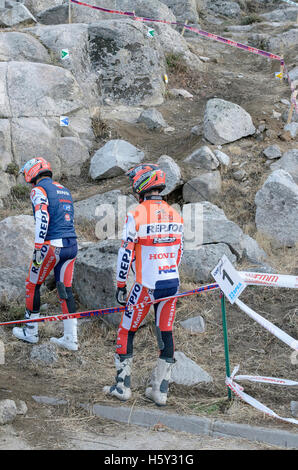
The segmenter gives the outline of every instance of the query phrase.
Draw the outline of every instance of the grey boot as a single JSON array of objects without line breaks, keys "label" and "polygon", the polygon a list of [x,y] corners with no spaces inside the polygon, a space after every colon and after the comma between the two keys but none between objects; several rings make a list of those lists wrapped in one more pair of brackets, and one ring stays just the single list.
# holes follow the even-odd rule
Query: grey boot
[{"label": "grey boot", "polygon": [[116,379],[116,384],[112,386],[105,386],[103,389],[104,393],[117,397],[119,400],[124,401],[128,400],[131,396],[130,380],[131,372],[131,368],[133,359],[132,357],[128,357],[123,360],[122,361],[117,353],[115,356],[115,362],[117,374]]},{"label": "grey boot", "polygon": [[150,386],[146,389],[145,393],[146,397],[150,399],[155,402],[158,406],[162,406],[166,405],[168,390],[168,386],[171,375],[171,371],[175,360],[170,360],[173,362],[167,362],[167,360],[159,358],[155,367],[152,372],[151,382]]},{"label": "grey boot", "polygon": [[[32,323],[25,323],[23,327],[14,327],[12,331],[13,335],[17,338],[24,341],[29,343],[34,344],[38,343],[39,339],[38,334],[38,324],[39,323],[36,322]],[[30,311],[26,309],[25,314],[25,319],[36,319],[40,316],[39,312],[30,312]]]}]

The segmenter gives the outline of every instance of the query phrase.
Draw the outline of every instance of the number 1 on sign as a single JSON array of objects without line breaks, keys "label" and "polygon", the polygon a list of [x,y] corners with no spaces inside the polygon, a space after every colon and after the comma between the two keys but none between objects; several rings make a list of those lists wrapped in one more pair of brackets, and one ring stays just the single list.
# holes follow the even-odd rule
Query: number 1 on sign
[{"label": "number 1 on sign", "polygon": [[211,273],[214,278],[230,302],[234,303],[235,301],[243,291],[246,286],[239,274],[233,266],[225,255],[221,259],[218,264]]}]

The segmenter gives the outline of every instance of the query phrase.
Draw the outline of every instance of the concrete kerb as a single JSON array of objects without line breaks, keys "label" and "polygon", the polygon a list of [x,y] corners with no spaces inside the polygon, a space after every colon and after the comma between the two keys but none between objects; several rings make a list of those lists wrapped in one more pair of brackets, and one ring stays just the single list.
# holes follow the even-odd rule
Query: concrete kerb
[{"label": "concrete kerb", "polygon": [[[175,431],[188,433],[194,435],[206,435],[215,438],[226,437],[235,438],[242,438],[254,442],[263,443],[276,446],[283,447],[287,449],[298,449],[298,432],[291,432],[278,429],[271,429],[267,428],[227,422],[191,415],[180,415],[161,410],[149,410],[124,406],[93,405],[81,403],[78,405],[96,416],[118,422],[145,427],[152,427],[158,424],[162,424]],[[51,405],[65,405],[67,402],[58,398],[42,396],[32,396],[35,402]]]},{"label": "concrete kerb", "polygon": [[264,443],[277,446],[284,447],[288,449],[298,449],[298,433],[294,433],[278,429],[272,429],[235,423],[224,422],[212,419],[202,418],[192,415],[183,415],[174,414],[159,410],[147,410],[139,408],[134,409],[122,406],[118,407],[99,405],[88,405],[80,404],[83,408],[87,409],[95,415],[104,418],[119,422],[146,427],[151,427],[157,424],[162,424],[170,428],[175,431],[184,432],[196,435],[207,435],[211,437],[224,437],[243,438],[253,442]]}]

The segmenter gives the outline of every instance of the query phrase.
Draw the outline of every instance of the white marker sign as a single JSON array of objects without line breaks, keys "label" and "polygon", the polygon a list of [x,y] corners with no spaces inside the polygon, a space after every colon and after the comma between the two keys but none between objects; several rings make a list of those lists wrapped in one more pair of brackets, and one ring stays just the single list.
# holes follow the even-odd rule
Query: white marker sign
[{"label": "white marker sign", "polygon": [[211,273],[214,278],[230,302],[233,304],[246,287],[246,284],[229,260],[225,254],[218,264]]}]

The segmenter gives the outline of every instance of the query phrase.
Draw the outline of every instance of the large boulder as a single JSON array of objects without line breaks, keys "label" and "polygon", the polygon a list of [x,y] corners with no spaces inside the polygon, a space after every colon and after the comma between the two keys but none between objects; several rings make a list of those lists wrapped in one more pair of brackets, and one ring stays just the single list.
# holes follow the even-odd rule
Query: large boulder
[{"label": "large boulder", "polygon": [[185,22],[187,19],[189,23],[197,23],[199,20],[199,16],[198,14],[196,0],[161,0],[162,3],[166,4],[176,17],[178,22]]},{"label": "large boulder", "polygon": [[162,155],[158,160],[157,163],[162,170],[166,173],[166,188],[160,193],[163,195],[168,195],[180,186],[181,186],[182,182],[181,171],[179,165],[170,157],[166,155]]},{"label": "large boulder", "polygon": [[7,66],[7,78],[6,82],[7,90],[7,96],[10,102],[10,111],[9,115],[4,117],[39,117],[44,116],[51,117],[55,116],[58,117],[72,113],[85,108],[82,92],[76,81],[70,72],[60,67],[46,64],[27,62],[12,62],[0,64],[0,69]]},{"label": "large boulder", "polygon": [[254,134],[256,129],[253,124],[251,116],[241,107],[239,105],[217,98],[215,98],[208,101],[206,107],[204,117],[204,137],[213,144],[218,145],[233,142],[247,136]]},{"label": "large boulder", "polygon": [[35,15],[40,12],[45,10],[51,7],[57,6],[67,2],[64,1],[66,0],[21,0],[22,2],[30,11],[32,13]]},{"label": "large boulder", "polygon": [[9,399],[2,399],[4,400],[0,400],[0,425],[5,425],[10,423],[14,421],[17,415],[17,407],[14,401]]},{"label": "large boulder", "polygon": [[23,270],[17,267],[12,267],[11,265],[8,267],[0,267],[0,305],[9,305],[13,301],[24,301],[25,297],[25,275]]},{"label": "large boulder", "polygon": [[9,195],[10,192],[12,187],[15,185],[15,178],[14,176],[4,172],[1,169],[0,171],[0,199],[3,198],[4,198]]},{"label": "large boulder", "polygon": [[291,175],[298,186],[298,149],[293,149],[288,151],[283,154],[282,158],[276,162],[270,165],[270,168],[273,170],[282,169],[291,174]]},{"label": "large boulder", "polygon": [[6,119],[0,119],[0,170],[6,170],[9,163],[10,164],[13,160],[11,144],[11,131],[10,120]]},{"label": "large boulder", "polygon": [[211,201],[217,199],[221,192],[221,177],[219,171],[213,171],[204,173],[192,179],[185,183],[183,187],[183,201],[193,203],[201,201]]},{"label": "large boulder", "polygon": [[[142,0],[105,0],[104,5],[101,0],[93,0],[92,5],[105,8],[106,9],[119,10],[125,12],[135,12],[136,17],[159,18],[169,21],[176,21],[176,18],[166,5],[157,0],[148,0],[145,2]],[[118,18],[119,16],[115,14],[101,11],[83,6],[73,4],[71,7],[71,17],[72,23],[97,23],[102,20],[113,20]],[[61,5],[57,4],[40,12],[37,16],[38,21],[42,24],[62,24],[68,22],[68,4]],[[121,18],[124,19],[128,18],[128,15]]]},{"label": "large boulder", "polygon": [[[106,240],[101,242],[92,244],[79,250],[74,270],[73,285],[75,291],[81,304],[90,309],[98,309],[110,307],[116,305],[115,295],[116,291],[116,274],[118,250],[120,246],[120,240]],[[119,313],[114,313],[103,316],[106,321],[114,325],[118,326],[121,316]]]},{"label": "large boulder", "polygon": [[279,34],[275,37],[270,37],[267,42],[267,46],[268,50],[273,50],[277,52],[281,52],[285,49],[293,49],[297,51],[298,37],[298,28],[294,28]]},{"label": "large boulder", "polygon": [[198,169],[213,170],[219,167],[219,162],[215,155],[209,147],[205,145],[197,149],[188,156],[183,162],[192,167]]},{"label": "large boulder", "polygon": [[0,61],[25,61],[46,63],[50,63],[50,56],[46,48],[35,38],[28,34],[21,32],[14,31],[10,32],[4,32],[0,33]]},{"label": "large boulder", "polygon": [[97,82],[98,91],[103,97],[122,104],[154,106],[162,104],[165,87],[163,77],[166,71],[164,53],[158,41],[148,35],[149,27],[139,22],[117,20],[103,21],[89,26],[89,50],[92,72],[96,71],[98,75]]},{"label": "large boulder", "polygon": [[27,272],[31,260],[34,247],[35,231],[35,225],[33,216],[25,215],[20,215],[18,216],[14,216],[8,217],[0,221],[0,268],[15,267],[20,268],[23,272]]},{"label": "large boulder", "polygon": [[215,14],[217,14],[233,18],[237,17],[240,15],[241,11],[239,4],[233,1],[217,0],[209,0],[207,3],[207,8]]},{"label": "large boulder", "polygon": [[16,119],[14,117],[11,121],[11,132],[12,148],[15,161],[20,167],[33,156],[38,156],[46,158],[51,164],[55,178],[61,177],[61,161],[59,157],[59,147],[60,133],[58,119],[39,117],[21,117]]},{"label": "large boulder", "polygon": [[263,186],[257,193],[255,198],[256,210],[256,225],[259,232],[263,233],[268,237],[273,240],[276,245],[280,247],[284,246],[293,247],[298,240],[298,187],[291,175],[282,169],[276,170],[268,177]]},{"label": "large boulder", "polygon": [[237,260],[236,256],[231,251],[228,245],[224,243],[217,243],[215,244],[209,244],[203,245],[194,250],[186,250],[184,251],[181,263],[181,273],[189,280],[196,283],[214,282],[214,280],[210,273],[225,254],[233,265]]},{"label": "large boulder", "polygon": [[128,210],[138,204],[136,200],[133,196],[126,196],[122,194],[120,190],[114,190],[101,194],[97,194],[89,198],[79,201],[74,204],[75,212],[75,219],[77,223],[83,224],[87,221],[94,222],[95,235],[100,241],[108,238],[112,239],[121,237],[124,224]]},{"label": "large boulder", "polygon": [[128,142],[120,139],[116,139],[108,142],[95,153],[91,160],[89,175],[94,180],[99,180],[118,176],[124,173],[132,167],[140,163],[144,157],[144,153]]},{"label": "large boulder", "polygon": [[14,2],[10,2],[11,4],[10,8],[0,9],[0,26],[5,27],[14,27],[32,24],[32,23],[36,23],[36,19],[24,5],[20,3]]},{"label": "large boulder", "polygon": [[295,22],[297,18],[297,8],[295,7],[286,7],[288,8],[284,8],[276,9],[266,13],[261,13],[259,16],[265,20],[271,22],[282,22],[293,21]]}]

